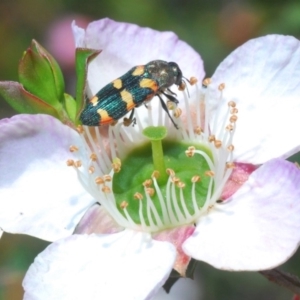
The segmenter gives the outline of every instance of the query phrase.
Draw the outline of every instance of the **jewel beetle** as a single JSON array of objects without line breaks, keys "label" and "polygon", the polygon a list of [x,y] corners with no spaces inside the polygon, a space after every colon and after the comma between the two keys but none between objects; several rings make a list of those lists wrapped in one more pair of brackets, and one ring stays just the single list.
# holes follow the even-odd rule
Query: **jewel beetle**
[{"label": "jewel beetle", "polygon": [[116,79],[102,88],[99,92],[88,101],[80,116],[80,119],[83,125],[92,126],[99,126],[114,123],[131,111],[128,122],[130,125],[134,120],[134,109],[144,104],[146,105],[155,95],[159,97],[162,107],[166,112],[174,125],[178,129],[177,125],[172,118],[166,104],[161,96],[162,94],[171,101],[177,105],[179,101],[173,96],[177,96],[169,88],[174,84],[183,90],[185,85],[183,78],[182,72],[177,63],[173,62],[168,62],[161,60],[155,60],[143,65],[135,66],[122,76]]}]

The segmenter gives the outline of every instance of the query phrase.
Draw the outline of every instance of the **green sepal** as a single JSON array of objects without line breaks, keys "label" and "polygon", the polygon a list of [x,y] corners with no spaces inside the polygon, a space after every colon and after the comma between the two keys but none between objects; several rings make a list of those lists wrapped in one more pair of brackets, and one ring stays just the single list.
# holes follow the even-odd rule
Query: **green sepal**
[{"label": "green sepal", "polygon": [[86,86],[87,74],[88,65],[97,55],[101,53],[101,50],[90,49],[84,48],[76,48],[76,57],[75,61],[77,81],[76,88],[76,99],[77,105],[76,120],[78,120],[81,112],[85,105],[85,90]]},{"label": "green sepal", "polygon": [[0,82],[0,94],[7,102],[10,106],[18,112],[21,113],[35,114],[38,113],[47,114],[59,119],[64,119],[57,110],[42,99],[28,92],[24,88],[20,83],[16,82],[6,81],[2,81],[4,82]]},{"label": "green sepal", "polygon": [[62,72],[56,60],[38,43],[33,39],[30,46],[25,52],[19,64],[19,78],[20,82],[28,92],[35,95],[42,100],[58,110],[62,108],[61,104],[64,100],[64,94],[65,86]]},{"label": "green sepal", "polygon": [[67,113],[70,120],[74,123],[75,123],[76,117],[76,102],[74,98],[70,95],[65,93],[64,95],[65,109]]}]

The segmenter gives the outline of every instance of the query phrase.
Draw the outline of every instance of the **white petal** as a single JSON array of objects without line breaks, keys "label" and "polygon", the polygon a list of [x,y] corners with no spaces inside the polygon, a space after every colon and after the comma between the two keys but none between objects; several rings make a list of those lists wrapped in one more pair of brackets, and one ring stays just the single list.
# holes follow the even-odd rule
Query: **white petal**
[{"label": "white petal", "polygon": [[[89,88],[93,94],[97,93],[101,88],[113,80],[126,73],[128,70],[136,65],[146,64],[150,61],[159,59],[178,63],[185,77],[197,76],[199,80],[203,80],[204,74],[203,62],[198,53],[187,44],[179,39],[173,32],[160,32],[147,28],[143,28],[133,24],[116,22],[109,19],[101,19],[101,20],[90,23],[85,32],[85,42],[81,46],[94,49],[99,49],[103,50],[99,56],[93,60],[89,66],[88,77]],[[76,39],[81,39],[81,34],[75,34]]]},{"label": "white petal", "polygon": [[81,186],[77,178],[76,171],[66,165],[66,160],[75,156],[68,150],[71,145],[81,146],[81,141],[77,132],[52,117],[45,115],[18,115],[10,119],[0,120],[0,144],[0,227],[5,231],[13,233],[22,233],[32,235],[50,241],[70,235],[87,208],[94,202]]},{"label": "white petal", "polygon": [[213,112],[213,122],[218,122],[216,127],[220,128],[227,110],[227,102],[233,100],[237,103],[238,113],[237,127],[233,142],[235,146],[234,157],[236,161],[258,164],[263,163],[272,158],[281,157],[286,158],[300,150],[300,144],[291,131],[300,127],[300,103],[299,99],[300,91],[300,41],[290,36],[270,35],[249,41],[234,51],[220,64],[212,78],[213,83],[210,87],[215,89],[220,83],[225,83],[225,87],[223,100],[212,103],[217,113]]},{"label": "white petal", "polygon": [[25,290],[25,300],[45,300],[56,299],[71,300],[82,299],[95,300],[102,299],[109,300],[122,299],[127,300],[150,299],[165,282],[172,268],[176,254],[174,247],[166,242],[152,241],[150,235],[139,232],[128,231],[109,235],[75,235],[55,243],[51,245],[37,257],[29,269],[23,282],[23,286]]},{"label": "white petal", "polygon": [[75,21],[73,21],[71,25],[72,30],[75,43],[76,48],[83,48],[85,47],[84,40],[85,34],[85,30],[77,26]]},{"label": "white petal", "polygon": [[184,251],[196,259],[205,261],[217,268],[229,270],[262,270],[275,267],[286,261],[298,248],[300,239],[300,170],[292,163],[279,159],[274,159],[253,172],[246,183],[235,193],[230,201],[211,209],[207,216],[200,218],[195,233],[183,245]]}]

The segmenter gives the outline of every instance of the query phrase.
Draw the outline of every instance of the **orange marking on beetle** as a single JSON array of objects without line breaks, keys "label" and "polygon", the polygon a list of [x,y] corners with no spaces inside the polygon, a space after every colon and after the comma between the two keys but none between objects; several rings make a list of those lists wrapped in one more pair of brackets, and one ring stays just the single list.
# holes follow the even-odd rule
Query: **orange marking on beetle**
[{"label": "orange marking on beetle", "polygon": [[98,104],[98,100],[99,100],[97,96],[95,96],[91,98],[89,102],[92,103],[93,106],[96,106]]},{"label": "orange marking on beetle", "polygon": [[121,89],[122,87],[122,80],[121,79],[117,79],[112,82],[113,86],[117,89]]},{"label": "orange marking on beetle", "polygon": [[135,103],[134,103],[132,94],[125,89],[120,93],[122,99],[126,104],[127,111],[128,111],[134,108],[135,107]]},{"label": "orange marking on beetle", "polygon": [[141,66],[137,66],[133,72],[132,73],[133,76],[138,76],[143,74],[144,72],[144,67],[142,64]]},{"label": "orange marking on beetle", "polygon": [[143,88],[148,88],[152,89],[155,94],[156,91],[157,93],[158,87],[157,83],[154,80],[146,78],[143,78],[140,82],[140,87]]},{"label": "orange marking on beetle", "polygon": [[113,122],[114,121],[116,121],[113,118],[108,115],[107,111],[102,109],[98,109],[97,112],[100,116],[100,120],[99,125],[105,124],[109,124]]}]

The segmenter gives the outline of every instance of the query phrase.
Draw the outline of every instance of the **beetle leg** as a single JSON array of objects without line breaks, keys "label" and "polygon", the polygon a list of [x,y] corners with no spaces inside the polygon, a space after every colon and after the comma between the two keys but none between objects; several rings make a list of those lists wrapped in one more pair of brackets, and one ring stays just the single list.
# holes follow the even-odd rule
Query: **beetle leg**
[{"label": "beetle leg", "polygon": [[123,120],[124,127],[125,126],[131,126],[129,125],[133,124],[133,127],[136,123],[136,119],[134,117],[134,107],[131,111],[129,118],[126,118],[126,116]]},{"label": "beetle leg", "polygon": [[179,129],[178,125],[176,124],[170,114],[166,104],[163,100],[159,94],[156,95],[159,97],[162,107],[165,111],[171,120],[176,129]]}]

